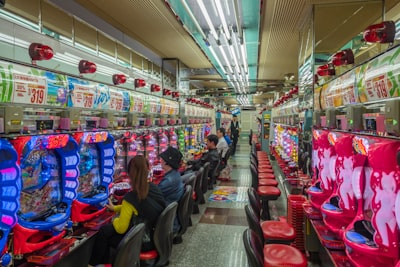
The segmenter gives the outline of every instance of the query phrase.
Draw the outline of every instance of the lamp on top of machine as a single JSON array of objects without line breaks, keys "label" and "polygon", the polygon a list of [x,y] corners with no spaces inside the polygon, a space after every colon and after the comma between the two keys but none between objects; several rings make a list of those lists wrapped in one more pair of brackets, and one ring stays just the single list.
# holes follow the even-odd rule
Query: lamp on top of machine
[{"label": "lamp on top of machine", "polygon": [[11,247],[8,247],[9,235],[11,230],[17,222],[17,212],[19,208],[19,200],[21,188],[20,166],[17,163],[18,156],[13,146],[6,139],[0,139],[0,200],[2,204],[0,207],[0,231],[2,234],[0,237],[0,266],[9,266],[12,261]]},{"label": "lamp on top of machine", "polygon": [[[77,142],[67,134],[23,136],[17,137],[11,141],[17,152],[21,170],[22,190],[20,196],[20,208],[18,212],[18,222],[13,229],[14,253],[17,260],[25,257],[27,261],[41,264],[50,265],[59,259],[64,253],[68,252],[76,239],[62,239],[66,234],[66,229],[72,229],[72,224],[70,220],[72,203],[77,194],[79,172],[78,167],[79,159]],[[56,247],[49,245],[57,242]]]},{"label": "lamp on top of machine", "polygon": [[97,230],[103,225],[111,221],[113,214],[112,212],[106,212],[106,206],[108,199],[108,195],[109,185],[112,181],[115,163],[114,158],[115,154],[113,137],[107,132],[78,132],[72,135],[78,144],[78,149],[80,157],[79,168],[79,186],[77,190],[77,198],[73,201],[72,206],[71,218],[74,225],[82,224],[86,229]]},{"label": "lamp on top of machine", "polygon": [[392,99],[384,102],[382,107],[368,109],[368,107],[361,105],[350,105],[346,107],[345,112],[340,112],[336,109],[327,109],[324,114],[320,111],[314,111],[313,116],[313,125],[317,128],[337,129],[347,131],[360,132],[375,135],[384,136],[388,135],[391,136],[400,136],[400,100],[396,99]]}]

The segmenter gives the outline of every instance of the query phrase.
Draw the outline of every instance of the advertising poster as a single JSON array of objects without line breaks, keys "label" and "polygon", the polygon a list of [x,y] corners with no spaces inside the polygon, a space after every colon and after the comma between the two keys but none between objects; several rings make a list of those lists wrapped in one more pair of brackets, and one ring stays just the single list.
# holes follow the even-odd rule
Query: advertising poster
[{"label": "advertising poster", "polygon": [[130,99],[129,92],[127,91],[116,88],[110,88],[109,93],[110,91],[110,100],[109,109],[111,110],[118,111],[122,111],[126,112],[129,111],[130,105]]},{"label": "advertising poster", "polygon": [[96,93],[94,103],[94,108],[97,109],[109,109],[110,101],[110,91],[108,86],[103,84],[96,84],[95,89],[96,89]]},{"label": "advertising poster", "polygon": [[68,107],[94,109],[94,103],[96,95],[96,85],[92,84],[88,81],[83,80],[72,77],[67,77],[68,84],[69,88]]},{"label": "advertising poster", "polygon": [[65,75],[54,73],[47,71],[6,62],[0,62],[0,101],[5,102],[40,105],[49,105],[59,107],[65,107],[67,100],[67,81]]},{"label": "advertising poster", "polygon": [[399,77],[400,67],[398,63],[400,62],[400,48],[399,47],[377,57],[365,64],[365,66],[359,68],[357,78],[357,82],[360,101],[365,102],[398,96],[399,94]]}]

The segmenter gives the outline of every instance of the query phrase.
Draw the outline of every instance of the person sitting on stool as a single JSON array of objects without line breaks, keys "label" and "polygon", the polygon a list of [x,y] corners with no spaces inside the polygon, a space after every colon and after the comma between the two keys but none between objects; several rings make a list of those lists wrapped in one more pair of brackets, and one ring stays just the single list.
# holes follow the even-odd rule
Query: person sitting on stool
[{"label": "person sitting on stool", "polygon": [[215,170],[220,159],[220,157],[217,149],[218,139],[217,135],[213,134],[207,136],[207,143],[206,141],[208,152],[203,154],[201,158],[197,160],[192,161],[188,161],[188,165],[192,165],[192,170],[196,171],[197,170],[207,162],[211,163],[210,164],[208,175],[209,178],[211,178],[208,182],[208,189],[213,189],[213,185],[215,182],[216,178],[213,174]]},{"label": "person sitting on stool", "polygon": [[120,216],[115,218],[112,223],[102,226],[96,236],[92,254],[89,262],[89,266],[93,266],[106,263],[110,263],[109,254],[110,247],[116,248],[130,228],[142,222],[146,222],[145,233],[142,240],[142,251],[148,251],[154,249],[153,236],[153,230],[159,216],[166,207],[165,200],[160,189],[154,184],[148,182],[149,164],[144,156],[139,155],[131,159],[128,165],[128,172],[130,183],[132,190],[125,195],[121,205],[113,205],[110,198],[106,207]]},{"label": "person sitting on stool", "polygon": [[[175,201],[179,202],[184,192],[184,184],[178,171],[181,162],[182,156],[181,152],[175,148],[169,146],[166,150],[159,155],[161,162],[162,169],[164,170],[165,174],[158,186],[164,196],[167,205]],[[173,228],[174,233],[178,232],[181,226],[176,216],[175,218]]]}]

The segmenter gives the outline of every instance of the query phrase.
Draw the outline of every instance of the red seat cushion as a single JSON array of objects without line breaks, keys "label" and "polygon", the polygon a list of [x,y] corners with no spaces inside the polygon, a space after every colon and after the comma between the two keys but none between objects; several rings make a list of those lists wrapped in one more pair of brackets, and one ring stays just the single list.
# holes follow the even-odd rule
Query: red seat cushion
[{"label": "red seat cushion", "polygon": [[262,173],[274,173],[274,170],[273,169],[263,168],[258,168],[258,172],[259,174]]},{"label": "red seat cushion", "polygon": [[272,165],[268,164],[260,164],[259,163],[258,168],[265,169],[272,169]]},{"label": "red seat cushion", "polygon": [[261,186],[277,186],[278,184],[278,182],[274,179],[259,179],[258,181],[258,185]]},{"label": "red seat cushion", "polygon": [[272,173],[259,173],[258,175],[258,179],[275,179],[275,175]]},{"label": "red seat cushion", "polygon": [[291,225],[286,222],[278,221],[265,221],[260,223],[263,232],[264,238],[267,239],[279,240],[288,241],[294,240],[296,236],[296,233],[294,229]]},{"label": "red seat cushion", "polygon": [[268,196],[280,196],[281,192],[277,187],[273,186],[259,186],[257,190],[257,193],[261,196],[259,197]]},{"label": "red seat cushion", "polygon": [[149,260],[157,259],[158,257],[158,252],[155,250],[149,250],[151,251],[141,252],[140,255],[140,260],[144,261]]},{"label": "red seat cushion", "polygon": [[304,255],[296,248],[288,245],[278,244],[268,244],[264,246],[263,250],[264,254],[264,267],[274,267],[278,266],[295,267],[307,267],[307,261]]}]

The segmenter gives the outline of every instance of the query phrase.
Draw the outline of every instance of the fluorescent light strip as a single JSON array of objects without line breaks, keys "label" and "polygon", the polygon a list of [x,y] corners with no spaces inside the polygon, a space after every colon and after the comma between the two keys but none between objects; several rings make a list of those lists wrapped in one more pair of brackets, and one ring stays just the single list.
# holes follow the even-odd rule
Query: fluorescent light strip
[{"label": "fluorescent light strip", "polygon": [[[185,0],[181,0],[181,2],[185,9],[187,13],[190,17],[195,25],[197,29],[202,36],[205,41],[207,39],[207,37],[203,31],[201,27],[193,14],[190,9]],[[188,32],[190,32],[189,30]]]},{"label": "fluorescent light strip", "polygon": [[218,36],[218,35],[210,18],[203,2],[203,0],[199,0],[198,3],[198,4],[203,15],[210,29],[211,33],[216,41],[219,39]]},{"label": "fluorescent light strip", "polygon": [[247,62],[246,63],[247,59],[245,49],[245,43],[240,46],[241,48],[242,55],[243,65],[246,73],[248,73]]},{"label": "fluorescent light strip", "polygon": [[231,73],[233,73],[233,71],[231,65],[230,65],[225,52],[223,48],[221,47],[223,46],[219,46],[220,51],[227,65],[229,70],[230,70]]},{"label": "fluorescent light strip", "polygon": [[214,58],[217,62],[221,69],[225,72],[225,68],[224,67],[220,61],[218,57],[213,48],[213,47],[210,46],[209,49],[212,54]]},{"label": "fluorescent light strip", "polygon": [[232,57],[234,59],[235,67],[236,68],[238,73],[240,73],[240,67],[237,59],[236,54],[234,50],[232,45],[229,45],[229,50]]},{"label": "fluorescent light strip", "polygon": [[221,1],[222,0],[217,0],[213,1],[215,2],[217,9],[218,12],[222,23],[226,38],[229,40],[231,38],[227,24],[224,14],[224,12],[222,8]]}]

